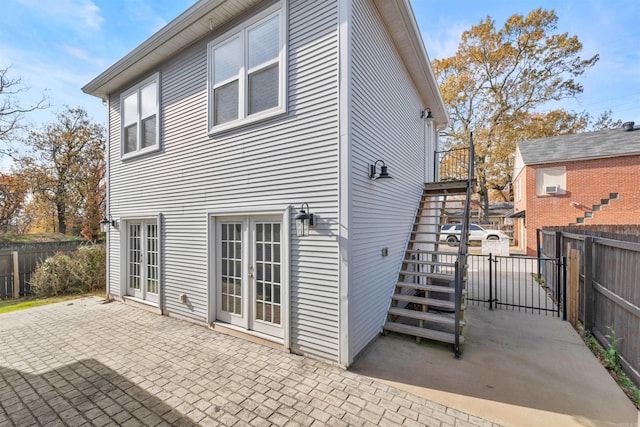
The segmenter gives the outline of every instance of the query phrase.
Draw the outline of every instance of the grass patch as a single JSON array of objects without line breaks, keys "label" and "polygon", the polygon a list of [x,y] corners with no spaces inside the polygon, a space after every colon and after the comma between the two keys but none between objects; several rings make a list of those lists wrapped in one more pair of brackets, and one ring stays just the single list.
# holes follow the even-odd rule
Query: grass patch
[{"label": "grass patch", "polygon": [[39,306],[72,300],[92,296],[96,296],[106,298],[105,294],[94,293],[90,294],[81,294],[60,296],[56,297],[42,298],[27,297],[14,300],[0,300],[0,314],[2,314],[26,309]]},{"label": "grass patch", "polygon": [[615,332],[610,327],[610,335],[606,335],[607,339],[614,344],[606,350],[590,332],[584,329],[582,323],[578,324],[578,332],[587,346],[606,369],[637,408],[640,409],[640,389],[623,371],[619,361],[619,357],[617,353],[617,344],[621,338],[615,338]]}]

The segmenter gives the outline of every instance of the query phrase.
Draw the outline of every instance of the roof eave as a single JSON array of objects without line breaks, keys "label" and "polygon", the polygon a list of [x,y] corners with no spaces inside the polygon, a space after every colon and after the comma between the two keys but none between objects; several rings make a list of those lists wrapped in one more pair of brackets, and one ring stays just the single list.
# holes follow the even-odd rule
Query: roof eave
[{"label": "roof eave", "polygon": [[[228,0],[199,0],[199,1],[130,52],[88,83],[81,88],[83,92],[105,99],[109,92],[110,83],[116,79],[124,81],[148,71],[151,65],[135,66],[143,60],[150,57],[157,49],[182,32],[191,25],[206,16]],[[150,62],[161,63],[164,58],[159,56]]]},{"label": "roof eave", "polygon": [[[189,27],[211,15],[214,10],[226,3],[249,8],[257,0],[199,0],[199,1],[87,84],[82,87],[83,92],[105,99],[111,93],[134,79],[142,76],[168,59],[174,52],[161,52],[164,45],[185,32]],[[412,10],[408,0],[374,0],[390,33],[420,97],[433,114],[436,126],[440,128],[446,126],[449,120],[429,59]],[[180,39],[174,48],[186,47],[205,35],[193,30],[187,38]]]},{"label": "roof eave", "polygon": [[635,156],[639,156],[640,152],[626,152],[628,153],[611,154],[592,156],[582,157],[567,159],[555,159],[540,161],[532,161],[528,162],[523,159],[523,164],[526,166],[532,166],[550,164],[584,161],[604,159],[622,157]]},{"label": "roof eave", "polygon": [[374,0],[376,6],[382,17],[404,63],[422,100],[426,103],[425,107],[430,109],[435,119],[435,123],[438,128],[444,127],[450,123],[444,102],[439,91],[437,82],[412,9],[409,0]]}]

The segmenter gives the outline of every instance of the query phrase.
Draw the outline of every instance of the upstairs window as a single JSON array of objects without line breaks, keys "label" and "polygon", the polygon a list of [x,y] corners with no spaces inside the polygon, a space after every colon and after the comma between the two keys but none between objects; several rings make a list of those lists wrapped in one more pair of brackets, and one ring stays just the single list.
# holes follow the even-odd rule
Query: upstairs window
[{"label": "upstairs window", "polygon": [[285,88],[284,3],[267,10],[208,44],[209,78],[209,127],[211,132],[217,132],[273,116],[285,112]]},{"label": "upstairs window", "polygon": [[566,167],[553,167],[551,168],[544,168],[536,169],[536,195],[545,195],[566,194]]},{"label": "upstairs window", "polygon": [[122,145],[122,158],[131,157],[136,155],[158,150],[159,146],[159,114],[158,75],[155,74],[122,94],[121,99]]}]

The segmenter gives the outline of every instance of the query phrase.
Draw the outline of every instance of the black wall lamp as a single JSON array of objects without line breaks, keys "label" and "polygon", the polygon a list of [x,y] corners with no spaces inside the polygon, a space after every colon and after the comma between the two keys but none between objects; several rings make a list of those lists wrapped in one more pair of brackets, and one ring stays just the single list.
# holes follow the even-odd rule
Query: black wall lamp
[{"label": "black wall lamp", "polygon": [[[297,237],[305,237],[309,235],[309,227],[314,225],[314,215],[309,212],[309,206],[307,203],[303,203],[300,208],[297,215],[295,216],[296,232]],[[306,210],[304,209],[306,205]]]},{"label": "black wall lamp", "polygon": [[[369,175],[370,179],[378,181],[388,181],[394,178],[389,175],[387,167],[383,160],[377,160],[374,164],[370,165],[370,173]],[[376,175],[378,163],[381,163],[380,169],[380,173]]]},{"label": "black wall lamp", "polygon": [[117,224],[116,220],[111,219],[111,218],[110,214],[108,219],[106,216],[100,221],[100,228],[101,232],[105,233],[109,232],[110,225],[111,226],[117,229]]},{"label": "black wall lamp", "polygon": [[430,109],[426,109],[421,111],[421,118],[431,122],[432,121],[434,121],[434,118]]}]

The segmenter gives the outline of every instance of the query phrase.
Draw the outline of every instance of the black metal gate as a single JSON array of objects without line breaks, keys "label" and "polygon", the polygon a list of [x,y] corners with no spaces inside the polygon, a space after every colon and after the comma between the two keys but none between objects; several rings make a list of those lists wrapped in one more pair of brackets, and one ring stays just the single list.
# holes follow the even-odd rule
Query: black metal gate
[{"label": "black metal gate", "polygon": [[486,306],[490,309],[502,309],[562,317],[566,321],[566,312],[563,308],[566,304],[566,258],[546,258],[515,256],[498,256],[490,255],[469,255],[467,273],[467,295],[466,299],[468,304]]}]

